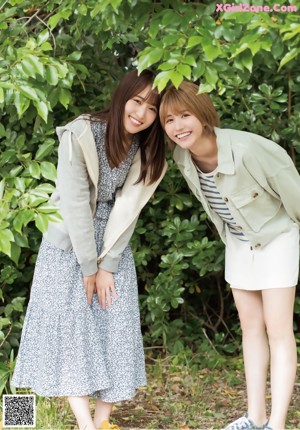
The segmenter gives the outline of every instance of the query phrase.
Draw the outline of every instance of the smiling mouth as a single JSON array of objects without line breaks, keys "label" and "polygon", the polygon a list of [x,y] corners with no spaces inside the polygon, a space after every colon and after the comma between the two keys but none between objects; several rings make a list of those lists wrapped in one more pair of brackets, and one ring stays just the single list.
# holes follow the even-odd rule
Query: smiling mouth
[{"label": "smiling mouth", "polygon": [[177,140],[178,139],[181,139],[186,137],[190,135],[192,133],[190,132],[186,132],[176,135]]},{"label": "smiling mouth", "polygon": [[134,124],[138,125],[142,125],[143,123],[130,115],[129,116],[129,117]]}]

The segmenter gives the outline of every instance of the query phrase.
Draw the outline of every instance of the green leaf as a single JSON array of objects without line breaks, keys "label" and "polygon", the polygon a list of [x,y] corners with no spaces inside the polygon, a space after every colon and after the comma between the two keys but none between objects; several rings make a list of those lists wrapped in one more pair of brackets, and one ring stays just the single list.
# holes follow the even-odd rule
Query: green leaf
[{"label": "green leaf", "polygon": [[159,73],[158,73],[156,77],[155,76],[154,84],[155,88],[156,86],[158,87],[158,91],[161,92],[166,86],[170,78],[169,77],[169,73],[168,71],[164,71]]},{"label": "green leaf", "polygon": [[0,200],[0,222],[1,220],[0,226],[2,226],[4,224],[3,221],[7,216],[9,214],[10,208],[7,202],[3,201],[1,202]]},{"label": "green leaf", "polygon": [[163,40],[163,46],[166,47],[170,46],[171,45],[177,45],[179,40],[179,35],[176,31],[176,34],[166,35],[168,36],[163,37],[162,42]]},{"label": "green leaf", "polygon": [[41,160],[51,153],[53,149],[55,142],[54,140],[48,140],[39,146],[35,156],[36,161],[37,160]]},{"label": "green leaf", "polygon": [[186,47],[186,49],[188,49],[192,47],[197,45],[201,45],[202,41],[202,37],[200,36],[192,36],[190,37],[189,37]]},{"label": "green leaf", "polygon": [[61,88],[59,92],[59,102],[67,109],[68,106],[71,100],[72,96],[70,91],[66,89],[62,88]]},{"label": "green leaf", "polygon": [[42,161],[44,162],[41,162],[41,172],[43,177],[50,180],[55,181],[56,179],[57,174],[56,171],[56,167],[51,163],[46,161]]},{"label": "green leaf", "polygon": [[21,252],[21,249],[16,243],[12,242],[11,244],[11,248],[10,257],[12,260],[16,265],[18,264]]},{"label": "green leaf", "polygon": [[5,179],[2,179],[0,183],[0,201],[2,200],[5,188]]},{"label": "green leaf", "polygon": [[40,50],[43,51],[51,51],[53,49],[50,43],[48,42],[43,43],[40,47]]},{"label": "green leaf", "polygon": [[270,85],[266,85],[268,84],[264,83],[258,86],[259,89],[264,95],[265,96],[269,98],[271,97],[272,93],[272,86]]},{"label": "green leaf", "polygon": [[48,106],[45,102],[41,101],[37,101],[39,102],[34,102],[34,104],[36,108],[38,113],[43,120],[47,123],[48,115],[48,110],[49,112]]},{"label": "green leaf", "polygon": [[178,88],[182,81],[183,81],[183,77],[182,74],[175,71],[170,71],[169,73],[169,77],[175,87]]},{"label": "green leaf", "polygon": [[237,47],[237,48],[233,53],[231,57],[232,58],[234,58],[240,54],[244,51],[249,48],[249,44],[244,42],[245,43],[243,43]]},{"label": "green leaf", "polygon": [[241,53],[240,57],[241,63],[242,63],[244,67],[248,69],[250,73],[252,72],[253,60],[252,54],[251,53],[249,49]]},{"label": "green leaf", "polygon": [[170,26],[171,27],[174,25],[178,24],[180,22],[179,18],[179,14],[177,14],[174,10],[170,9],[166,9],[162,19],[162,22],[163,26],[168,27]]},{"label": "green leaf", "polygon": [[86,16],[88,11],[87,6],[83,4],[81,4],[79,8],[79,11],[80,15]]},{"label": "green leaf", "polygon": [[10,89],[14,88],[14,87],[13,83],[4,81],[0,81],[0,87],[6,89]]},{"label": "green leaf", "polygon": [[37,45],[40,46],[47,41],[49,37],[49,33],[48,29],[46,29],[42,31],[37,38]]},{"label": "green leaf", "polygon": [[14,239],[14,237],[11,231],[7,229],[2,229],[4,230],[0,230],[0,251],[2,252],[10,257],[11,253],[11,243]]},{"label": "green leaf", "polygon": [[159,30],[160,22],[157,20],[152,20],[152,21],[149,28],[148,33],[153,40],[157,35]]},{"label": "green leaf", "polygon": [[34,161],[31,161],[29,164],[28,169],[30,174],[33,178],[40,179],[41,170],[39,165],[40,164]]},{"label": "green leaf", "polygon": [[71,54],[69,54],[67,58],[71,61],[77,61],[81,58],[82,54],[82,52],[80,51],[76,51],[72,52]]},{"label": "green leaf", "polygon": [[16,244],[20,247],[28,248],[29,246],[27,235],[24,233],[21,234],[16,231],[14,231],[14,239]]},{"label": "green leaf", "polygon": [[31,100],[38,101],[39,101],[39,99],[36,92],[34,88],[28,85],[19,85],[21,86],[17,87],[23,95]]},{"label": "green leaf", "polygon": [[16,231],[21,234],[22,234],[22,231],[23,227],[28,225],[28,223],[34,219],[34,210],[30,209],[24,209],[20,211],[19,211],[13,221],[13,226]]},{"label": "green leaf", "polygon": [[24,169],[25,168],[21,165],[17,166],[16,166],[12,168],[9,172],[10,176],[13,177],[17,177]]},{"label": "green leaf", "polygon": [[1,329],[6,326],[10,325],[11,324],[11,320],[8,318],[2,318],[1,316],[0,321],[0,325]]},{"label": "green leaf", "polygon": [[35,218],[35,224],[38,229],[43,233],[44,233],[47,231],[48,227],[48,219],[47,215],[41,214],[43,213],[38,213]]},{"label": "green leaf", "polygon": [[25,182],[25,178],[21,177],[16,177],[15,180],[15,188],[23,193],[25,192],[26,185]]},{"label": "green leaf", "polygon": [[139,73],[143,70],[156,63],[160,60],[164,52],[165,51],[161,48],[155,48],[151,50],[150,51],[150,52],[145,55],[140,57],[138,61],[138,69]]},{"label": "green leaf", "polygon": [[278,37],[274,42],[274,43],[272,46],[271,51],[275,59],[280,59],[282,56],[284,49],[284,45],[281,39]]},{"label": "green leaf", "polygon": [[182,63],[187,64],[191,66],[197,67],[197,63],[194,56],[192,55],[188,55],[182,58]]},{"label": "green leaf", "polygon": [[48,24],[52,30],[55,28],[61,19],[68,19],[71,13],[72,12],[67,10],[65,11],[59,12],[51,17],[50,18],[48,21]]},{"label": "green leaf", "polygon": [[14,103],[17,110],[18,116],[20,119],[29,107],[30,105],[30,100],[22,94],[17,92],[16,91],[14,98]]},{"label": "green leaf", "polygon": [[52,204],[47,202],[48,203],[43,204],[38,207],[38,211],[42,213],[54,213],[58,211],[58,207]]},{"label": "green leaf", "polygon": [[282,67],[299,55],[300,51],[300,48],[292,48],[282,59],[279,66],[278,71],[280,71]]},{"label": "green leaf", "polygon": [[121,5],[122,1],[123,0],[110,0],[109,3],[111,4],[115,11],[117,11],[118,7]]},{"label": "green leaf", "polygon": [[27,60],[32,66],[35,72],[36,73],[43,77],[44,75],[44,65],[41,63],[39,58],[38,57],[31,54],[29,56],[28,54]]},{"label": "green leaf", "polygon": [[177,67],[177,71],[188,79],[191,79],[191,67],[189,65],[183,64],[179,64]]},{"label": "green leaf", "polygon": [[207,83],[201,83],[198,93],[198,94],[209,93],[214,89],[215,89],[215,85],[214,85]]},{"label": "green leaf", "polygon": [[51,65],[46,68],[46,79],[49,84],[55,86],[57,85],[59,79],[58,74],[57,68],[55,66]]},{"label": "green leaf", "polygon": [[4,126],[1,122],[0,125],[0,137],[4,137],[6,135],[6,131]]},{"label": "green leaf", "polygon": [[158,66],[158,69],[163,71],[170,70],[174,69],[178,64],[178,60],[174,59],[167,60],[169,61],[163,63]]},{"label": "green leaf", "polygon": [[4,103],[5,98],[4,95],[4,91],[2,87],[0,87],[0,103]]},{"label": "green leaf", "polygon": [[103,9],[103,5],[100,3],[99,2],[91,12],[90,14],[92,19],[93,18]]},{"label": "green leaf", "polygon": [[215,85],[218,80],[218,74],[215,68],[211,65],[208,64],[206,65],[205,76],[208,83],[209,84],[214,86],[215,89]]}]

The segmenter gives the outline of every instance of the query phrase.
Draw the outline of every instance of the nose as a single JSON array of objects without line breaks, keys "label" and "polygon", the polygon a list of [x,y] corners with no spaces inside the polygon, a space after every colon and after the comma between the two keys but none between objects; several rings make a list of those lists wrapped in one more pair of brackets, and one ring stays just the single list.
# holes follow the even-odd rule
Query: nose
[{"label": "nose", "polygon": [[140,117],[138,118],[143,118],[145,116],[146,108],[145,104],[141,104],[141,106],[140,104],[136,110],[136,114]]},{"label": "nose", "polygon": [[177,117],[175,117],[174,120],[174,127],[176,131],[178,131],[182,129],[183,125],[181,119]]}]

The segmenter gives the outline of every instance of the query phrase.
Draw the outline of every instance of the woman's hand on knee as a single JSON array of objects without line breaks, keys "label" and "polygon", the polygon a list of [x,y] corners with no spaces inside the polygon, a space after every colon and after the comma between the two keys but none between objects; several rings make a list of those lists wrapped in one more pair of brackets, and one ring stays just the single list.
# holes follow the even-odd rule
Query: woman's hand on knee
[{"label": "woman's hand on knee", "polygon": [[116,300],[119,299],[115,289],[114,282],[114,278],[112,273],[104,270],[104,269],[99,268],[96,278],[96,290],[98,297],[99,304],[104,310],[106,307],[106,302],[110,309],[112,305],[111,296]]},{"label": "woman's hand on knee", "polygon": [[90,304],[92,303],[92,299],[96,286],[96,277],[97,273],[94,274],[89,276],[87,276],[83,278],[84,286],[87,297],[88,304]]}]

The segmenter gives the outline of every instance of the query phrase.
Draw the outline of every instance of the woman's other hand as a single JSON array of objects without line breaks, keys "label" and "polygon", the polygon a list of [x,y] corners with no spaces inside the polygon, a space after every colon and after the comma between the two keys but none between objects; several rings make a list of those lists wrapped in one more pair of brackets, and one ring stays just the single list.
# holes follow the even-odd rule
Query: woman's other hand
[{"label": "woman's other hand", "polygon": [[118,296],[115,289],[114,282],[113,274],[110,272],[106,271],[103,269],[99,268],[96,278],[96,291],[98,296],[98,300],[100,305],[102,309],[106,309],[106,301],[107,303],[109,308],[111,308],[112,304],[111,299],[111,294],[116,301],[118,297]]},{"label": "woman's other hand", "polygon": [[96,277],[97,273],[94,274],[89,276],[87,276],[83,278],[84,286],[87,297],[88,304],[90,305],[92,302],[93,295],[96,287]]}]

